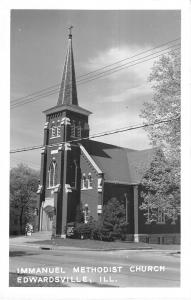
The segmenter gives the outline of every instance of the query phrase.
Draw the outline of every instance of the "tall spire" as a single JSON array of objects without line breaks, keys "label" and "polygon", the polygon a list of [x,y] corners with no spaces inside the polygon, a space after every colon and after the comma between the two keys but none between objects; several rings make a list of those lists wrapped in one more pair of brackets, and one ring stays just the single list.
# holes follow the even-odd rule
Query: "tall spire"
[{"label": "tall spire", "polygon": [[73,55],[72,42],[72,35],[71,31],[73,27],[72,25],[69,29],[68,44],[68,46],[66,58],[64,69],[61,83],[59,95],[57,105],[78,105],[77,92],[76,83],[75,72]]}]

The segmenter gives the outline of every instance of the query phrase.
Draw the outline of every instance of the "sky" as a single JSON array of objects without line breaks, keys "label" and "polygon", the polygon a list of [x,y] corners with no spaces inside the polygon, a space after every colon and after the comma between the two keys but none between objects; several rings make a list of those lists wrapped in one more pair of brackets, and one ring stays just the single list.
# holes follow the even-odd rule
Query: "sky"
[{"label": "sky", "polygon": [[[115,11],[53,10],[12,10],[11,15],[11,101],[51,86],[60,83],[64,65],[68,39],[68,27],[73,24],[73,46],[76,77],[132,56],[180,37],[180,11],[152,10],[131,11],[127,10]],[[148,80],[154,60],[148,61],[122,70],[101,78],[82,84],[77,84],[78,100],[80,106],[93,112],[89,120],[91,134],[107,131],[141,123],[140,113],[144,102],[152,101],[153,91]],[[10,140],[11,149],[40,145],[43,141],[43,128],[45,121],[45,115],[41,112],[57,104],[58,94],[34,101],[28,104],[11,109]],[[140,150],[152,147],[144,129],[141,129],[99,138],[98,140],[124,147]],[[40,169],[40,150],[34,150],[15,154],[11,154],[11,167],[16,166],[20,161],[36,169]]]}]

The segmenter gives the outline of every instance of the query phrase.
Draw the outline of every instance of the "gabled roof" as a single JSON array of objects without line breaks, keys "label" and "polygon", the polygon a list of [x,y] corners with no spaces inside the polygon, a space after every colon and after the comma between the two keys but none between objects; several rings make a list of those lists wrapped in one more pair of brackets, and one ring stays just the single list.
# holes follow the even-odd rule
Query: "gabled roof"
[{"label": "gabled roof", "polygon": [[149,168],[153,158],[155,154],[155,148],[153,148],[151,149],[141,150],[132,152],[127,154],[129,168],[130,168],[131,175],[132,181],[139,183],[140,183],[145,173]]},{"label": "gabled roof", "polygon": [[141,151],[125,148],[120,147],[113,145],[104,143],[91,140],[86,140],[82,142],[82,143],[88,153],[92,158],[97,165],[102,171],[104,173],[104,177],[105,181],[124,184],[139,184],[144,174],[149,167],[153,157],[155,150],[153,149],[143,150],[139,150]]},{"label": "gabled roof", "polygon": [[59,106],[57,105],[48,109],[43,112],[44,113],[48,115],[52,113],[53,113],[64,111],[68,111],[66,110],[74,112],[84,115],[86,115],[87,116],[91,114],[91,112],[79,106],[75,105],[61,105]]}]

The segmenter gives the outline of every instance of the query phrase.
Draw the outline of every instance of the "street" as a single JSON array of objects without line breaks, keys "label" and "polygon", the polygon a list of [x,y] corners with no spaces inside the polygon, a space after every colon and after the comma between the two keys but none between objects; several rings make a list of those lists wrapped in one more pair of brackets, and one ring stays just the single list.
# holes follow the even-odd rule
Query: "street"
[{"label": "street", "polygon": [[[29,274],[30,280],[37,280],[33,278],[40,278],[41,282],[43,279],[47,281],[48,277],[55,278],[55,277],[67,286],[78,287],[78,286],[89,287],[93,286],[116,287],[180,287],[180,257],[175,251],[165,250],[126,250],[104,251],[99,251],[67,248],[63,250],[43,250],[33,246],[19,245],[10,245],[10,273],[17,273],[18,282],[23,286],[29,279],[26,278]],[[20,274],[23,275],[21,279]]]}]

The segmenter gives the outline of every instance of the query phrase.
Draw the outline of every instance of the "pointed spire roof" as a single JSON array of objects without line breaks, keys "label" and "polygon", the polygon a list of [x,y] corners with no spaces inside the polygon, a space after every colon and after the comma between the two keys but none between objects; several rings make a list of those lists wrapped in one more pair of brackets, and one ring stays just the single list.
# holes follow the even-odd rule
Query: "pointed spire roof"
[{"label": "pointed spire roof", "polygon": [[75,72],[73,55],[72,42],[72,38],[71,29],[73,28],[72,25],[69,29],[68,47],[67,52],[62,79],[60,89],[57,105],[46,110],[43,112],[47,115],[51,115],[50,114],[62,111],[72,111],[79,114],[87,116],[91,114],[91,112],[83,108],[78,105],[77,92],[76,83]]},{"label": "pointed spire roof", "polygon": [[72,26],[68,29],[70,30],[68,41],[68,46],[65,64],[61,83],[59,95],[57,104],[58,106],[63,105],[78,105],[77,92],[76,83],[75,72],[73,55],[72,42],[72,36],[71,32]]}]

